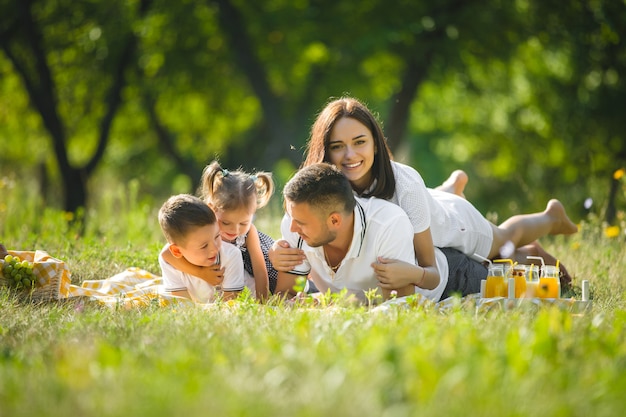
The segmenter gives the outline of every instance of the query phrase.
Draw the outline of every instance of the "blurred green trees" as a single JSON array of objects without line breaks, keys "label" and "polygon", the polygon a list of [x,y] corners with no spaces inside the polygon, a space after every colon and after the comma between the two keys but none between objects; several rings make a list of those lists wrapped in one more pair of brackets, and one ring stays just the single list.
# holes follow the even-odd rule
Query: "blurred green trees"
[{"label": "blurred green trees", "polygon": [[329,98],[349,94],[364,100],[380,117],[396,158],[416,166],[430,186],[435,186],[454,168],[463,168],[471,174],[467,195],[482,210],[502,214],[541,209],[551,195],[584,212],[582,201],[590,197],[597,203],[590,208],[611,219],[617,205],[624,203],[623,180],[613,178],[613,172],[626,165],[625,117],[626,89],[626,6],[623,1],[469,1],[449,0],[434,2],[364,0],[356,3],[321,0],[216,0],[196,1],[132,0],[86,1],[0,0],[0,175],[17,173],[39,185],[48,203],[73,211],[98,197],[98,188],[107,182],[139,179],[144,193],[160,197],[179,191],[193,192],[203,166],[216,157],[227,167],[273,170],[279,185],[301,162],[310,124]]}]

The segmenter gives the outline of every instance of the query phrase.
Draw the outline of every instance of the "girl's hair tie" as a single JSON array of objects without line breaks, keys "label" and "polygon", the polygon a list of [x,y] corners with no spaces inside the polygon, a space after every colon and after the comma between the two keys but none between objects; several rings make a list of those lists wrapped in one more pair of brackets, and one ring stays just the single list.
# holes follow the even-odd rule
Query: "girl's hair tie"
[{"label": "girl's hair tie", "polygon": [[258,178],[256,175],[253,174],[249,176],[252,181],[255,182],[259,179]]},{"label": "girl's hair tie", "polygon": [[227,177],[230,173],[227,169],[222,169],[222,171],[223,177]]}]

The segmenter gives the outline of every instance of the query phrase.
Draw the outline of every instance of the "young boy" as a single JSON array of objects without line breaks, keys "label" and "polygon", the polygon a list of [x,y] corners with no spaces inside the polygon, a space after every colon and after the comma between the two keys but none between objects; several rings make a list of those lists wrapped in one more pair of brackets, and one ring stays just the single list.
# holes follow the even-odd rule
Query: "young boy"
[{"label": "young boy", "polygon": [[178,258],[185,258],[189,263],[199,266],[224,268],[223,280],[220,285],[213,285],[200,278],[178,270],[164,260],[163,256],[159,254],[159,262],[166,291],[170,292],[174,295],[189,298],[196,302],[205,303],[214,301],[218,291],[223,289],[223,299],[233,299],[244,287],[244,270],[241,252],[233,245],[222,241],[215,213],[200,199],[188,194],[179,194],[171,197],[164,203],[159,211],[158,218],[162,231],[168,242],[166,246],[173,255]]}]

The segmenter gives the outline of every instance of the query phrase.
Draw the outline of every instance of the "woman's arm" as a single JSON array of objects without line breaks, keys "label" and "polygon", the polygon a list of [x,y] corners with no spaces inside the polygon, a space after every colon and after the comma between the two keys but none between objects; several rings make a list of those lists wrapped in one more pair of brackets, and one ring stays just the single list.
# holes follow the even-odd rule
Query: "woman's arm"
[{"label": "woman's arm", "polygon": [[256,227],[252,224],[246,238],[246,246],[249,253],[252,265],[253,275],[255,281],[256,295],[257,300],[261,301],[266,300],[269,296],[269,280],[267,268],[262,250],[259,236]]},{"label": "woman's arm", "polygon": [[414,283],[418,287],[429,290],[435,289],[439,285],[440,279],[440,275],[436,263],[435,250],[430,229],[429,228],[422,232],[414,234],[414,249],[417,261],[423,275],[419,275]]},{"label": "woman's arm", "polygon": [[216,286],[221,284],[224,276],[224,269],[218,265],[214,265],[210,267],[205,267],[192,264],[183,257],[179,258],[174,256],[166,246],[161,253],[164,260],[175,268],[181,271],[202,279],[211,285]]},{"label": "woman's arm", "polygon": [[[380,283],[381,288],[385,291],[406,289],[407,285],[417,286],[421,288],[431,290],[437,287],[440,281],[439,271],[436,265],[435,253],[429,228],[425,231],[414,235],[414,245],[416,258],[420,266],[409,263],[386,258],[379,258],[377,263],[372,264]],[[398,293],[398,296],[407,295]]]}]

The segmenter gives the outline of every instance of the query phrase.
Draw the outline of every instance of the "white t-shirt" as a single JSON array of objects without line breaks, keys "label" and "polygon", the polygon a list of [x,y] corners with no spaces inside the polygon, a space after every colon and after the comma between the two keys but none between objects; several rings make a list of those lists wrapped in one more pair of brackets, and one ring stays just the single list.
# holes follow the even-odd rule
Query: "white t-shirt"
[{"label": "white t-shirt", "polygon": [[[159,262],[162,274],[164,289],[169,292],[182,291],[187,290],[192,300],[199,303],[206,303],[211,302],[215,299],[216,288],[202,279],[178,270],[164,260],[161,254],[159,254]],[[242,256],[240,251],[236,246],[226,242],[222,242],[221,248],[218,257],[217,263],[225,268],[223,281],[221,286],[223,291],[242,291],[245,285],[245,279]]]},{"label": "white t-shirt", "polygon": [[450,193],[427,188],[421,175],[412,167],[393,161],[392,165],[396,182],[396,190],[390,201],[399,206],[406,212],[413,226],[414,233],[419,233],[430,227],[434,246],[454,248],[475,259],[482,262],[481,258],[474,256],[475,252],[482,257],[488,257],[493,239],[493,231],[491,225],[473,205],[465,199]]},{"label": "white t-shirt", "polygon": [[[284,216],[281,225],[282,238],[289,242],[290,246],[301,248],[305,253],[307,260],[290,272],[299,275],[307,275],[321,292],[339,292],[344,288],[362,300],[366,301],[365,292],[372,289],[380,290],[372,265],[379,256],[411,263],[416,263],[413,245],[413,229],[406,213],[397,206],[384,200],[373,198],[365,199],[357,198],[357,205],[354,210],[354,233],[352,242],[349,250],[336,272],[332,271],[325,259],[323,247],[309,247],[297,234],[289,230],[291,220],[288,214]],[[416,287],[416,291],[437,302],[447,284],[448,276],[448,265],[444,254],[436,248],[436,260],[441,276],[440,284],[433,290],[426,290]]]}]

